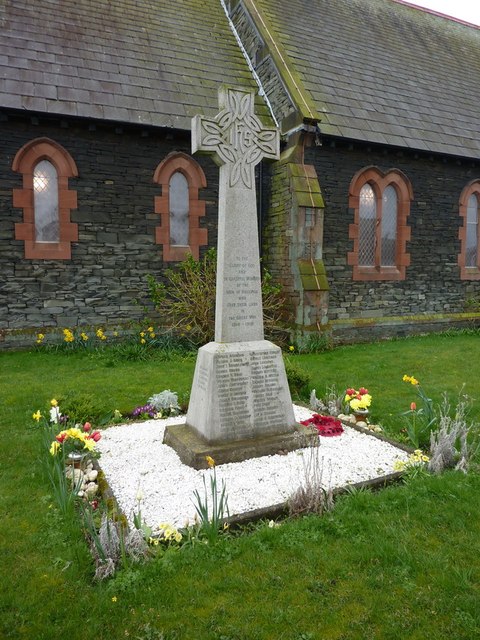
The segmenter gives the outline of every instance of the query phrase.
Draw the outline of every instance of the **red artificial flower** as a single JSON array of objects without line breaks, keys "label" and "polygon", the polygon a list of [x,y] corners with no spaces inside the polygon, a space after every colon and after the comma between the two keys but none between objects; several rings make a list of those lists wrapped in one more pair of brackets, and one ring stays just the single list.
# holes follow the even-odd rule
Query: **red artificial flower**
[{"label": "red artificial flower", "polygon": [[411,402],[410,406],[410,410],[413,411],[417,410],[416,409],[416,404],[415,402]]},{"label": "red artificial flower", "polygon": [[359,394],[361,395],[368,394],[368,390],[366,388],[362,387],[359,390]]},{"label": "red artificial flower", "polygon": [[67,438],[67,434],[65,433],[61,433],[56,436],[56,440],[60,443],[64,443],[62,442]]},{"label": "red artificial flower", "polygon": [[85,424],[83,425],[83,429],[86,433],[87,432],[91,430],[91,423],[87,422],[85,422]]},{"label": "red artificial flower", "polygon": [[340,435],[344,431],[340,421],[332,416],[326,416],[315,414],[309,419],[301,422],[302,425],[307,426],[314,425],[321,436],[330,437]]},{"label": "red artificial flower", "polygon": [[93,440],[96,442],[98,442],[101,438],[101,433],[98,431],[93,431],[88,437],[88,438]]},{"label": "red artificial flower", "polygon": [[350,396],[354,396],[356,393],[355,389],[351,388],[349,388],[346,390],[346,394]]}]

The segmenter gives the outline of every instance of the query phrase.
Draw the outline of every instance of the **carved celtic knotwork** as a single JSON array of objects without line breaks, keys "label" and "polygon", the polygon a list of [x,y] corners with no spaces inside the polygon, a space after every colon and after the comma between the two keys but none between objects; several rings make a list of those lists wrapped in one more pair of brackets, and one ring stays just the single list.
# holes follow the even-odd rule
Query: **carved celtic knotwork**
[{"label": "carved celtic knotwork", "polygon": [[264,127],[254,112],[254,93],[238,91],[227,89],[220,92],[220,102],[221,110],[216,117],[212,119],[198,116],[194,119],[194,150],[215,153],[218,164],[225,165],[229,168],[229,177],[228,183],[231,188],[240,182],[247,188],[251,189],[254,185],[254,168],[264,156],[275,160],[278,156],[279,136],[277,129]]}]

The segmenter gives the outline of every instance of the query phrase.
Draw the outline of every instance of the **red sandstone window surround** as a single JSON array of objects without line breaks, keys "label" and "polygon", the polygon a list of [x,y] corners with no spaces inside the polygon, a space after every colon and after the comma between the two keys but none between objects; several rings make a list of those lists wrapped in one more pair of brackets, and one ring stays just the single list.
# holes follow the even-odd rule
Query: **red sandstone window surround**
[{"label": "red sandstone window surround", "polygon": [[461,250],[457,260],[460,267],[461,279],[466,280],[480,280],[480,180],[474,180],[467,185],[462,192],[459,202],[459,213],[463,221],[463,225],[459,230],[459,238],[461,242]]},{"label": "red sandstone window surround", "polygon": [[23,223],[15,223],[15,239],[25,241],[25,259],[71,259],[71,242],[78,240],[78,225],[70,221],[70,212],[77,207],[77,192],[68,188],[68,178],[79,176],[76,164],[68,152],[59,144],[49,138],[38,138],[27,143],[17,153],[12,164],[12,169],[23,175],[23,189],[13,189],[13,207],[23,208],[24,216]]},{"label": "red sandstone window surround", "polygon": [[203,170],[195,160],[183,152],[172,152],[158,166],[154,174],[153,181],[162,186],[162,196],[155,196],[155,213],[159,214],[161,219],[161,226],[156,228],[156,243],[163,245],[163,258],[165,262],[174,261],[182,261],[190,254],[198,260],[200,247],[207,245],[208,241],[207,229],[199,226],[200,218],[205,215],[205,202],[199,199],[198,193],[200,188],[206,187],[206,180]]},{"label": "red sandstone window surround", "polygon": [[369,167],[357,172],[351,182],[349,192],[349,208],[353,211],[354,221],[349,227],[349,236],[353,241],[353,251],[348,254],[348,264],[353,266],[353,280],[403,280],[406,276],[406,268],[410,263],[410,256],[406,251],[406,243],[410,238],[410,228],[407,224],[407,219],[410,212],[410,204],[413,199],[413,191],[409,180],[400,170],[392,169],[385,174],[376,167]]}]

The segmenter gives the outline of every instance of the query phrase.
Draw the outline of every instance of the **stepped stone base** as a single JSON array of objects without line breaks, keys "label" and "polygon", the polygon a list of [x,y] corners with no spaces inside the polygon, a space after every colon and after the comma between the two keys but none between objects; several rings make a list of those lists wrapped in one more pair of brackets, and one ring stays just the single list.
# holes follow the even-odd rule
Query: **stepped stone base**
[{"label": "stepped stone base", "polygon": [[183,463],[196,469],[203,469],[208,467],[206,456],[212,457],[217,465],[233,462],[239,462],[252,458],[285,453],[307,446],[318,437],[318,432],[302,425],[295,425],[294,429],[286,433],[260,436],[252,438],[227,442],[209,442],[204,438],[191,426],[184,424],[182,425],[171,425],[166,428],[163,442],[175,450]]}]

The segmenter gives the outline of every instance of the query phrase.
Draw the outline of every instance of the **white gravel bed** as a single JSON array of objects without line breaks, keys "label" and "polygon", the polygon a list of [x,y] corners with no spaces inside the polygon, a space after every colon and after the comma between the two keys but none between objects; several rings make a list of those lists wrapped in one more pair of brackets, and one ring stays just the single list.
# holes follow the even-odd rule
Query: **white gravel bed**
[{"label": "white gravel bed", "polygon": [[[174,450],[162,443],[165,425],[183,423],[185,416],[149,420],[145,422],[114,426],[102,431],[102,437],[96,448],[101,452],[100,465],[122,511],[130,518],[138,508],[137,496],[140,489],[143,496],[141,507],[142,517],[149,526],[154,527],[163,522],[179,527],[194,523],[195,514],[193,495],[195,490],[204,495],[203,477],[209,489],[212,470],[195,470],[183,464]],[[256,509],[269,507],[286,501],[305,476],[304,469],[312,450],[302,449],[283,455],[273,455],[216,466],[218,487],[225,480],[230,515],[237,515]],[[396,460],[407,460],[408,454],[393,445],[344,425],[344,433],[334,437],[320,437],[320,456],[323,466],[322,483],[327,487],[335,488],[388,475],[394,471],[393,466]],[[304,420],[313,414],[310,410],[294,405],[296,421]]]}]

